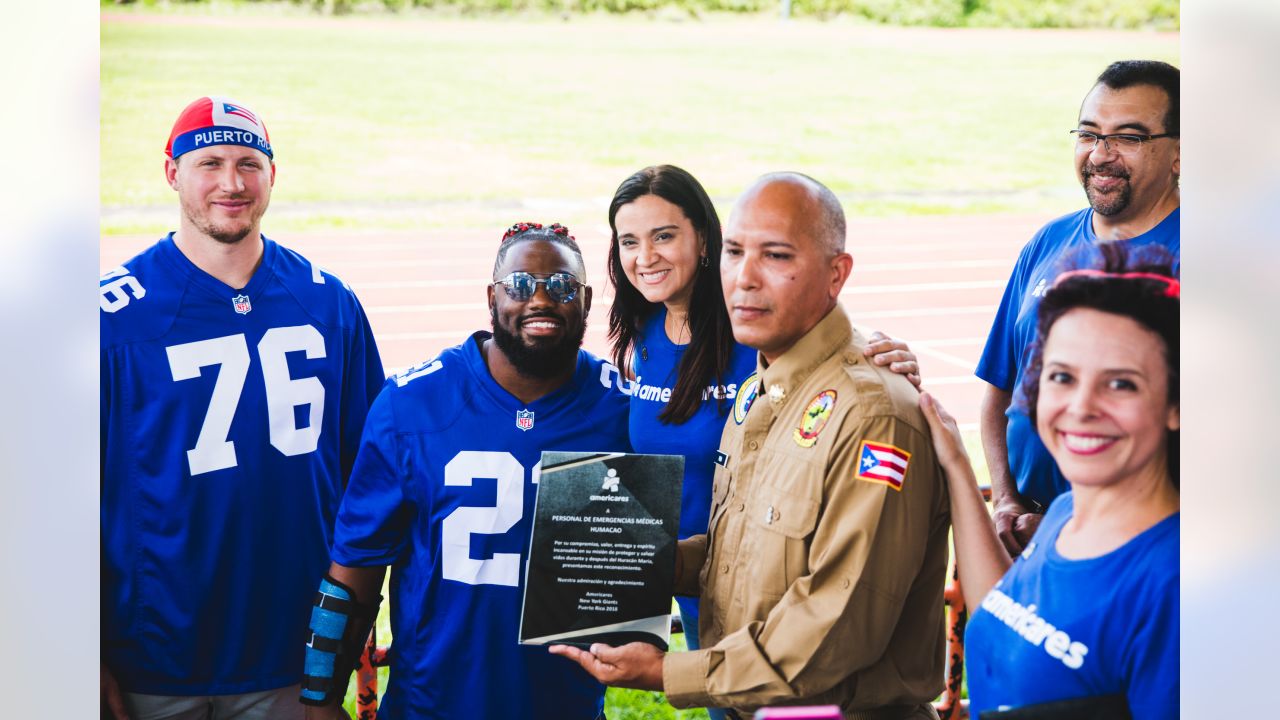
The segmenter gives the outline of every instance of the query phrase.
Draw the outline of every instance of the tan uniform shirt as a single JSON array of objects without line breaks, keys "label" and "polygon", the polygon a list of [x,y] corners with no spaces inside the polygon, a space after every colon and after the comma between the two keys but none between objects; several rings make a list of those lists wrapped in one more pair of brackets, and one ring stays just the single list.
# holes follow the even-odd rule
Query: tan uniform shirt
[{"label": "tan uniform shirt", "polygon": [[723,433],[716,472],[709,532],[680,543],[683,576],[677,579],[677,593],[701,593],[699,633],[704,650],[666,654],[663,670],[664,690],[673,706],[723,706],[746,711],[777,704],[836,704],[846,711],[931,702],[943,689],[944,638],[943,593],[948,553],[948,500],[916,391],[905,378],[869,363],[862,353],[865,343],[839,305],[793,347],[759,373],[758,392],[747,413],[743,390]]}]

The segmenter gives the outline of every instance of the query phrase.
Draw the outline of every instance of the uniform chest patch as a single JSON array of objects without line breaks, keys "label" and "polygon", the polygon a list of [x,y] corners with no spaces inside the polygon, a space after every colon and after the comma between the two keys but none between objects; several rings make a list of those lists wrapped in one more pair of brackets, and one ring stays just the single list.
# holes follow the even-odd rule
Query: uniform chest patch
[{"label": "uniform chest patch", "polygon": [[911,453],[889,444],[863,440],[859,450],[859,467],[855,478],[885,484],[897,491],[901,490],[908,468]]},{"label": "uniform chest patch", "polygon": [[826,389],[813,398],[804,411],[799,426],[793,432],[793,438],[798,445],[806,448],[811,447],[817,442],[818,436],[827,423],[834,409],[837,397],[835,389]]},{"label": "uniform chest patch", "polygon": [[741,385],[734,403],[733,411],[735,424],[743,424],[748,411],[758,396],[760,380],[757,373],[752,373]]},{"label": "uniform chest patch", "polygon": [[232,301],[235,312],[239,314],[248,314],[252,309],[250,298],[245,294],[241,294],[239,295],[233,296]]},{"label": "uniform chest patch", "polygon": [[527,431],[533,428],[535,415],[533,411],[523,410],[518,410],[515,414],[515,421],[516,427],[523,431]]}]

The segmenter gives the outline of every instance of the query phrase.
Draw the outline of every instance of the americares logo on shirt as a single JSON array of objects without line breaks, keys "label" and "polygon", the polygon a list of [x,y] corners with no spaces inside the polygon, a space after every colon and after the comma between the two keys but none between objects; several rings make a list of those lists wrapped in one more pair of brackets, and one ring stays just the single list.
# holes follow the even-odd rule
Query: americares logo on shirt
[{"label": "americares logo on shirt", "polygon": [[[669,402],[674,388],[655,385],[644,384],[642,377],[637,377],[631,387],[631,395],[637,399],[656,402]],[[705,401],[712,398],[730,400],[736,399],[738,392],[738,386],[735,382],[727,385],[710,385],[702,389],[702,400]]]},{"label": "americares logo on shirt", "polygon": [[1026,641],[1042,649],[1052,657],[1059,660],[1067,667],[1074,670],[1082,667],[1089,648],[1082,643],[1072,641],[1070,636],[1039,616],[1035,603],[1024,606],[994,587],[982,601],[981,607],[998,619]]}]

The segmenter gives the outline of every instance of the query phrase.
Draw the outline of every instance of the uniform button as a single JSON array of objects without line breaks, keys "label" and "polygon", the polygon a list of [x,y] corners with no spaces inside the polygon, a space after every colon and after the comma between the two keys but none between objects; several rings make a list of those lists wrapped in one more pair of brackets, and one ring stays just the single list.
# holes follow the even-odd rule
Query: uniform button
[{"label": "uniform button", "polygon": [[[726,562],[726,564],[722,564],[720,570],[722,574],[727,574],[729,571],[729,566]],[[846,582],[847,584],[847,579]]]},{"label": "uniform button", "polygon": [[751,450],[758,450],[759,446],[759,445],[758,441],[754,440],[753,440],[748,443]]},{"label": "uniform button", "polygon": [[857,363],[857,354],[851,351],[845,351],[843,358],[845,364],[852,365]]},{"label": "uniform button", "polygon": [[848,589],[850,586],[850,580],[847,578],[842,578],[841,583],[841,587],[844,589]]},{"label": "uniform button", "polygon": [[744,503],[740,503],[737,508],[738,512],[743,512],[745,509],[745,505]]}]

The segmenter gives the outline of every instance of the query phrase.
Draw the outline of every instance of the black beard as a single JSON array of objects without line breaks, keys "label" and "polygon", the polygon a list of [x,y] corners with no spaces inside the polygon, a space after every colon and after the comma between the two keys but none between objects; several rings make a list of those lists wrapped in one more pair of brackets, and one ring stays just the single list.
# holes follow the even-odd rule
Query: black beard
[{"label": "black beard", "polygon": [[495,344],[521,376],[542,379],[548,379],[572,370],[576,366],[577,353],[582,343],[586,327],[585,318],[578,328],[576,333],[570,331],[559,341],[528,345],[498,322],[496,308],[491,310],[491,323]]},{"label": "black beard", "polygon": [[1128,181],[1129,177],[1127,172],[1121,172],[1114,176],[1124,180],[1118,193],[1108,196],[1099,196],[1090,188],[1089,179],[1100,169],[1096,166],[1086,165],[1082,174],[1083,178],[1082,182],[1090,205],[1096,213],[1105,217],[1113,216],[1125,210],[1131,202],[1132,188]]}]

